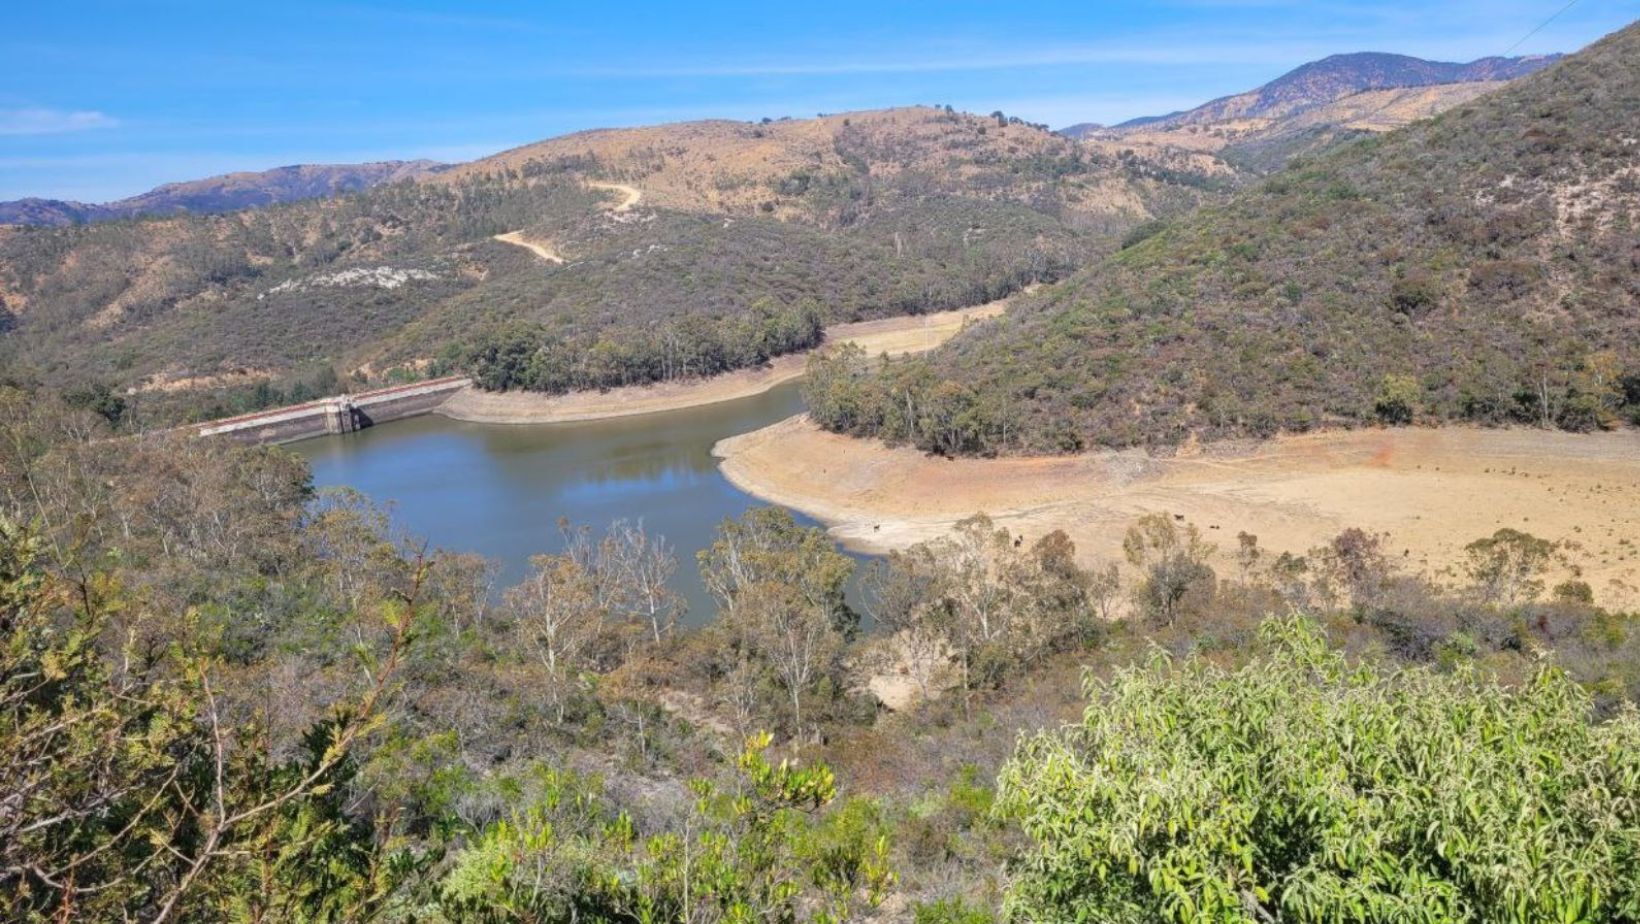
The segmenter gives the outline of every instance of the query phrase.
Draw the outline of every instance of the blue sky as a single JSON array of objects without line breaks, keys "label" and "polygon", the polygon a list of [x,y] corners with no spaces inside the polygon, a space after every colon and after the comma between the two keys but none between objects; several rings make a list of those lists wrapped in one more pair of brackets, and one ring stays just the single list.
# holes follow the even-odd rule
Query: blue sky
[{"label": "blue sky", "polygon": [[[1159,3],[975,2],[645,3],[276,2],[76,2],[72,0],[4,0],[0,29],[0,200],[32,195],[100,201],[140,192],[161,182],[292,163],[417,158],[462,160],[576,129],[714,117],[750,119],[935,102],[983,113],[997,109],[1057,127],[1079,121],[1109,122],[1182,108],[1259,84],[1305,61],[1340,52],[1377,49],[1455,61],[1502,53],[1566,5],[1564,0],[1297,2],[1290,0],[1173,0]],[[1640,0],[1579,0],[1513,51],[1519,54],[1574,50],[1640,16]]]}]

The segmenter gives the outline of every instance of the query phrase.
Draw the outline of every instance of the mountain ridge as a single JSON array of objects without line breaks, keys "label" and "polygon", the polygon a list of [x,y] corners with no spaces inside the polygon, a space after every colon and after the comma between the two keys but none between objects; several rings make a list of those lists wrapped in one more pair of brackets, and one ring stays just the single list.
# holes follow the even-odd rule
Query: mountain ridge
[{"label": "mountain ridge", "polygon": [[1564,57],[1558,54],[1525,56],[1510,58],[1495,56],[1464,63],[1436,61],[1387,52],[1357,52],[1331,55],[1302,65],[1250,91],[1220,97],[1189,110],[1129,120],[1110,127],[1116,131],[1138,128],[1154,128],[1222,121],[1229,118],[1287,115],[1366,91],[1434,86],[1447,84],[1505,82],[1535,72]]},{"label": "mountain ridge", "polygon": [[354,164],[302,164],[282,166],[260,171],[238,171],[197,179],[165,183],[138,195],[103,203],[33,197],[0,202],[0,224],[53,226],[177,214],[212,214],[360,191],[377,185],[427,175],[448,167],[442,163],[424,159],[383,161]]},{"label": "mountain ridge", "polygon": [[1237,170],[1256,175],[1268,173],[1294,157],[1319,153],[1339,143],[1387,131],[1459,106],[1559,60],[1560,55],[1485,58],[1465,63],[1441,62],[1382,52],[1337,54],[1299,66],[1255,89],[1214,99],[1192,109],[1132,119],[1111,127],[1082,122],[1059,130],[1061,134],[1089,143],[1145,144],[1215,154]]}]

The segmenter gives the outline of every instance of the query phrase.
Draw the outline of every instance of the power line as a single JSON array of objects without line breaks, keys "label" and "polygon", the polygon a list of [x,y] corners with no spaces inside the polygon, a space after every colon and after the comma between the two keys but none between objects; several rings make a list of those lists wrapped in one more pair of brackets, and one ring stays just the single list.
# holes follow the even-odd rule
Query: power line
[{"label": "power line", "polygon": [[1580,0],[1573,0],[1543,21],[1503,52],[1502,56],[1508,55],[1560,16],[1577,4]]}]

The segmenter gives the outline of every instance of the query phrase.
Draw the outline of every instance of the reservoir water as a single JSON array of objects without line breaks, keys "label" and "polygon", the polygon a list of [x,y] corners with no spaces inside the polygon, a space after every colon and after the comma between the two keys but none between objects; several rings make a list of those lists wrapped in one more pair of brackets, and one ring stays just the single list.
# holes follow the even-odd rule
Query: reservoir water
[{"label": "reservoir water", "polygon": [[695,569],[696,552],[710,545],[718,523],[761,503],[730,484],[720,473],[710,450],[719,439],[766,426],[804,410],[795,382],[757,396],[688,409],[590,422],[526,425],[478,424],[431,415],[383,424],[350,434],[301,441],[289,447],[309,460],[317,486],[349,486],[392,508],[395,523],[438,548],[482,554],[498,565],[497,587],[514,585],[527,573],[530,555],[560,550],[559,518],[601,531],[614,519],[641,520],[647,531],[666,537],[679,557],[677,588],[690,601],[689,623],[699,624],[715,611]]}]

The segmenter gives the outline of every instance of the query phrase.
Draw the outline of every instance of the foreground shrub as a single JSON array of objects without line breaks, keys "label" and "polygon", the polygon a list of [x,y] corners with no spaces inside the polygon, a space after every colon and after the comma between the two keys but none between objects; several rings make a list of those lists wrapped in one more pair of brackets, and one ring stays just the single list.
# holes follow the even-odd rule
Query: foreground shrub
[{"label": "foreground shrub", "polygon": [[887,863],[889,841],[874,807],[869,802],[848,799],[835,806],[836,782],[828,767],[770,763],[764,755],[772,739],[766,734],[750,738],[738,762],[740,778],[732,789],[702,779],[690,784],[695,799],[682,832],[642,833],[631,817],[607,802],[587,778],[543,768],[531,785],[536,797],[486,829],[473,845],[459,853],[441,889],[439,902],[447,920],[480,924],[526,921],[653,922],[831,924],[854,919],[879,905],[895,878]]},{"label": "foreground shrub", "polygon": [[1274,654],[1232,672],[1197,661],[1125,671],[1109,683],[1089,682],[1090,703],[1081,725],[1024,740],[1000,776],[1000,809],[1016,816],[1037,847],[1019,863],[1007,908],[1015,919],[1037,921],[1633,921],[1640,915],[1640,719],[1631,706],[1610,721],[1591,724],[1588,694],[1549,668],[1523,689],[1507,689],[1470,675],[1350,664],[1306,621],[1265,623]]}]

